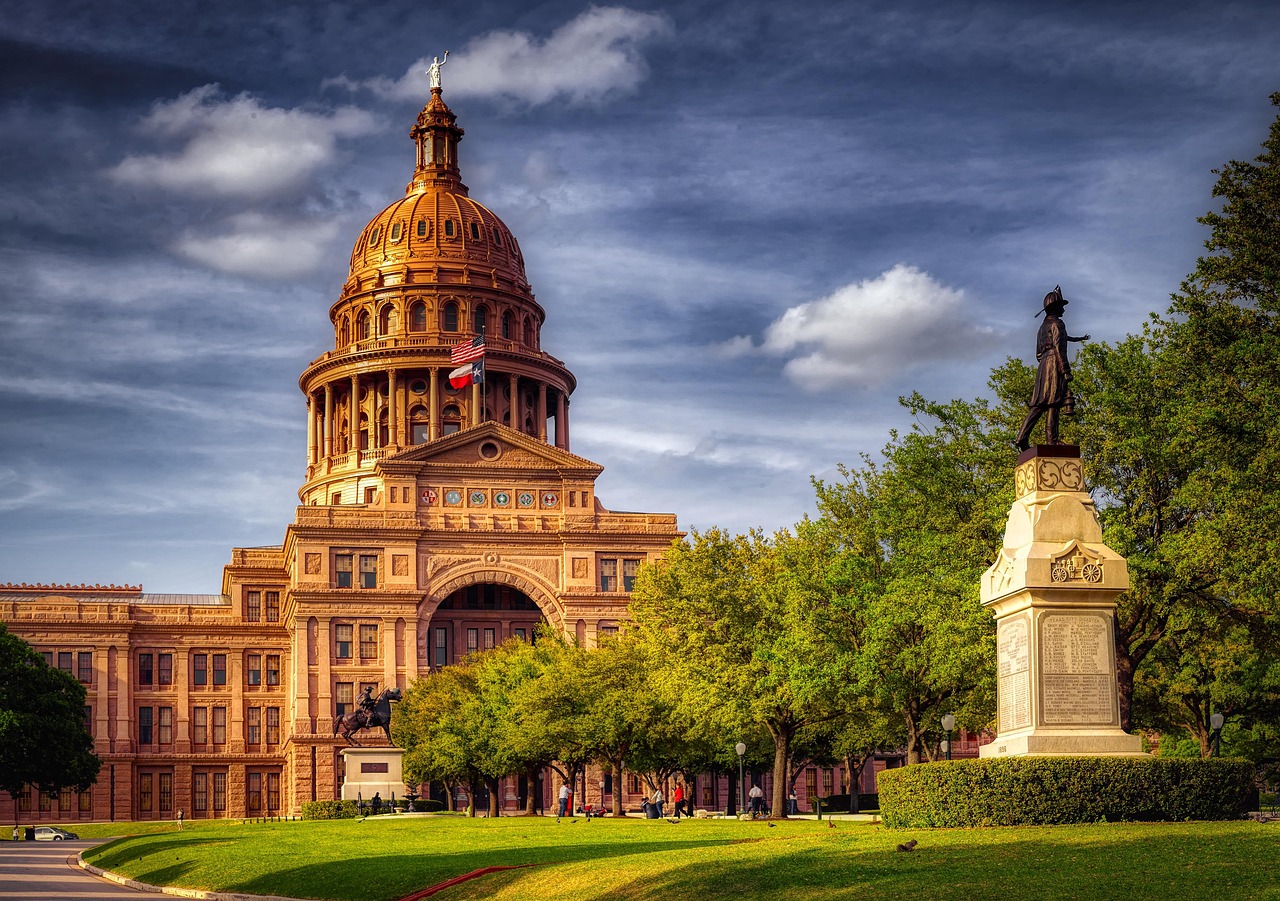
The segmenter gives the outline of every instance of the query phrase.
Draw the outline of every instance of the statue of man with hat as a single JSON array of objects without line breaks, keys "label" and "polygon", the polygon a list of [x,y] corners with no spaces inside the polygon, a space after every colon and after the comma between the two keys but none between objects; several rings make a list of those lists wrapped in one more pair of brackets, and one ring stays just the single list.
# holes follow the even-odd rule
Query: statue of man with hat
[{"label": "statue of man with hat", "polygon": [[1067,342],[1081,342],[1089,340],[1089,335],[1077,337],[1069,336],[1061,317],[1068,302],[1063,296],[1059,285],[1044,297],[1042,312],[1046,317],[1038,332],[1036,352],[1038,367],[1035,385],[1027,414],[1015,442],[1018,450],[1028,450],[1031,432],[1042,415],[1046,416],[1046,444],[1059,444],[1058,413],[1071,399],[1069,388],[1071,372],[1067,354]]}]

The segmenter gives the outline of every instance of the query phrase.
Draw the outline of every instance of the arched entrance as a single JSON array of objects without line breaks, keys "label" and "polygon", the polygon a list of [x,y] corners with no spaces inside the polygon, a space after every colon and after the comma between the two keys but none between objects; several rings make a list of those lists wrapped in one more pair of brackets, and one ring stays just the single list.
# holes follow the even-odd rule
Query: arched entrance
[{"label": "arched entrance", "polygon": [[467,655],[494,648],[511,638],[532,642],[538,625],[547,621],[536,602],[517,586],[490,582],[478,582],[455,589],[441,601],[431,613],[426,624],[428,640],[428,657],[430,669],[435,669],[461,662]]}]

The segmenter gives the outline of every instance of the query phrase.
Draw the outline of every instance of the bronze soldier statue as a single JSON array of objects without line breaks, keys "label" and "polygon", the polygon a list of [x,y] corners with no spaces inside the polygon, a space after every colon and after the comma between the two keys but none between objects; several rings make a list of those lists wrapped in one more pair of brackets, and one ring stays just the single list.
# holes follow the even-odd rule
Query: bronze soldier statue
[{"label": "bronze soldier statue", "polygon": [[1038,367],[1035,385],[1027,414],[1015,443],[1019,450],[1028,450],[1031,432],[1042,415],[1046,415],[1046,444],[1060,444],[1058,421],[1059,411],[1070,399],[1069,383],[1072,377],[1067,356],[1067,342],[1081,342],[1089,340],[1089,335],[1077,337],[1069,336],[1061,317],[1068,302],[1062,295],[1060,285],[1056,287],[1044,297],[1042,312],[1046,319],[1038,331],[1036,353]]}]

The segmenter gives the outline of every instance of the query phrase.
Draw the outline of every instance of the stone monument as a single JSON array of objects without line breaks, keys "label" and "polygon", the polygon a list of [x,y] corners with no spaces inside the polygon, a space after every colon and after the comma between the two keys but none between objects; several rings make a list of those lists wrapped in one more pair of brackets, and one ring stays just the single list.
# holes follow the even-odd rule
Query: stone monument
[{"label": "stone monument", "polygon": [[1141,739],[1120,729],[1114,645],[1115,597],[1130,587],[1126,560],[1105,545],[1094,505],[1085,485],[1079,447],[1062,444],[1035,445],[1020,454],[1015,472],[1016,498],[1010,510],[1001,555],[982,577],[981,601],[996,617],[998,670],[998,737],[980,748],[980,757],[1035,755],[1117,756],[1141,755]]},{"label": "stone monument", "polygon": [[344,762],[344,775],[341,787],[341,799],[346,800],[361,800],[368,802],[376,793],[381,795],[383,802],[390,803],[392,797],[404,798],[409,790],[403,781],[402,762],[404,751],[398,748],[385,747],[373,748],[352,747],[344,749],[340,752]]}]

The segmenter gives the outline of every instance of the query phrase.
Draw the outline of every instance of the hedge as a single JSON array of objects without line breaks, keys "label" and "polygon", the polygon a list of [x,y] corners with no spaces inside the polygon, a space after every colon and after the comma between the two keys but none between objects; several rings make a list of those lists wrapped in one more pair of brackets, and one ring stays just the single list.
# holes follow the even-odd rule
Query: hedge
[{"label": "hedge", "polygon": [[432,799],[417,799],[413,801],[413,810],[416,812],[441,812],[445,809],[443,802]]},{"label": "hedge", "polygon": [[357,802],[353,800],[327,800],[302,803],[302,819],[307,820],[317,820],[355,818],[360,816]]},{"label": "hedge", "polygon": [[1022,757],[928,763],[882,771],[879,775],[880,815],[889,828],[1049,825],[1120,821],[1226,820],[1243,818],[1255,802],[1252,763],[1235,759],[1176,759],[1149,757]]}]

